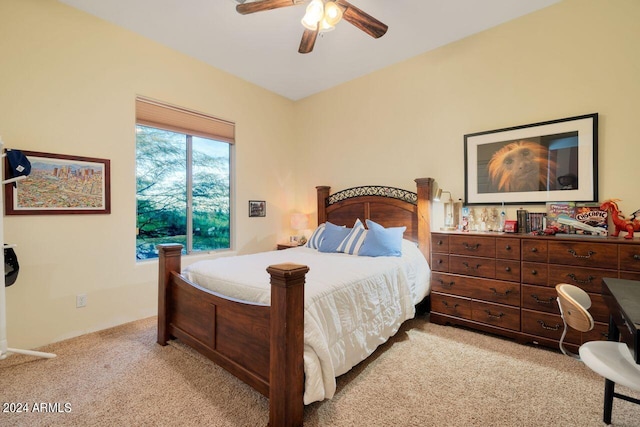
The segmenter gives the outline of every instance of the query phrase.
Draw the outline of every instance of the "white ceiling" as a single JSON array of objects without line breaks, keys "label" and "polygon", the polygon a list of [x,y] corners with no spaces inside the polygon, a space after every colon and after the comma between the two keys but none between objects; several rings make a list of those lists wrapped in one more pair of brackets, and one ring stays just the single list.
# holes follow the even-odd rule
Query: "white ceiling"
[{"label": "white ceiling", "polygon": [[555,3],[561,0],[350,0],[351,3],[389,26],[389,30],[382,38],[374,39],[345,21],[339,23],[334,31],[322,34],[318,38],[313,52],[304,55],[297,53],[303,31],[300,21],[305,11],[305,4],[241,16],[235,10],[236,0],[58,0],[66,4],[133,31],[292,100],[297,100],[492,27]]}]

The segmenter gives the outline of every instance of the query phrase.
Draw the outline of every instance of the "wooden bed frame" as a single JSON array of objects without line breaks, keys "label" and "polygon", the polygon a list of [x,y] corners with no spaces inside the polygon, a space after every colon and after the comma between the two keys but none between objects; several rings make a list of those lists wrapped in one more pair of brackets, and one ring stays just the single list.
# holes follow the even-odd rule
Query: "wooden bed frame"
[{"label": "wooden bed frame", "polygon": [[[228,298],[192,283],[181,275],[181,244],[164,244],[159,246],[158,343],[165,346],[170,339],[176,338],[195,349],[269,398],[269,425],[273,427],[303,425],[303,413],[304,373],[303,369],[304,287],[307,266],[291,264],[265,266],[271,277],[271,306],[257,304]],[[328,221],[338,225],[353,226],[356,218],[372,220],[386,227],[407,225],[405,238],[418,242],[422,252],[428,261],[430,250],[430,213],[433,178],[415,179],[418,188],[416,193],[390,187],[370,186],[352,188],[330,195],[330,186],[317,187],[318,209],[318,224]]]}]

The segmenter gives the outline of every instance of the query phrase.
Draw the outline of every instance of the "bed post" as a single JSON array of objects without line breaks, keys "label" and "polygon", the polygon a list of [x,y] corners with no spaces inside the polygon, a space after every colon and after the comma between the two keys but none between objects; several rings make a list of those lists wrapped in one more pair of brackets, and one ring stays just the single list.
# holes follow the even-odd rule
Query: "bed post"
[{"label": "bed post", "polygon": [[168,309],[167,305],[169,300],[167,296],[172,272],[180,273],[181,269],[181,253],[183,246],[180,244],[158,244],[157,248],[159,252],[159,266],[158,289],[158,331],[157,342],[164,346],[170,338],[168,331],[168,320],[167,315]]},{"label": "bed post", "polygon": [[430,215],[431,209],[433,178],[419,178],[415,180],[417,187],[417,206],[418,228],[418,240],[421,251],[427,260],[430,260],[430,233],[431,219]]},{"label": "bed post", "polygon": [[318,225],[319,225],[327,221],[326,212],[326,200],[329,196],[330,192],[330,186],[317,186],[317,207]]},{"label": "bed post", "polygon": [[304,369],[303,365],[304,337],[304,292],[305,274],[310,270],[307,266],[292,264],[280,264],[267,267],[267,271],[271,276],[270,346],[269,391],[269,427],[290,427],[303,426],[303,417]]}]

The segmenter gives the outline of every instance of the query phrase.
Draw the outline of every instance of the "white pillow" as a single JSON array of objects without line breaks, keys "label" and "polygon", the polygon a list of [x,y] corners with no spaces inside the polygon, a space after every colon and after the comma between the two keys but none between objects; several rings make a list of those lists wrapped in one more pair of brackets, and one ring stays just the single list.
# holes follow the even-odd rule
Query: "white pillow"
[{"label": "white pillow", "polygon": [[315,229],[311,236],[308,240],[306,246],[310,248],[317,249],[318,249],[319,246],[322,239],[325,228],[325,223],[322,223]]},{"label": "white pillow", "polygon": [[353,255],[357,254],[365,239],[367,231],[361,221],[357,219],[353,227],[349,233],[345,238],[340,244],[337,249],[337,251]]}]

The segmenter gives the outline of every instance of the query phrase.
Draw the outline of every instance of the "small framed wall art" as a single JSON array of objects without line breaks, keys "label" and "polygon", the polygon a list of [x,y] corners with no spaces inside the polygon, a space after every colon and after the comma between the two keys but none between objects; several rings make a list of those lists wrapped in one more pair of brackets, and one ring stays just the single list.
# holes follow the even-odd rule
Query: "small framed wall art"
[{"label": "small framed wall art", "polygon": [[266,201],[249,200],[249,217],[265,217],[266,215]]}]

